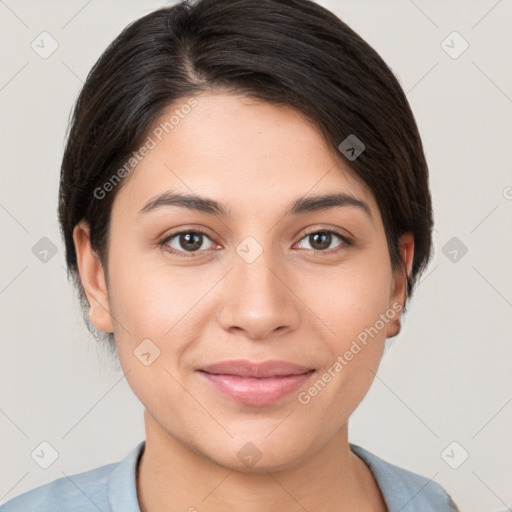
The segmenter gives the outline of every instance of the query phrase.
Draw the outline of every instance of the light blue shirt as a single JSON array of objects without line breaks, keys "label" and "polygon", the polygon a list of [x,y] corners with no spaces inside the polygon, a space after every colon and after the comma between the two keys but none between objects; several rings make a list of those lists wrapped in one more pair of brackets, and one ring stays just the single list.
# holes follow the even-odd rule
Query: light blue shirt
[{"label": "light blue shirt", "polygon": [[[13,498],[0,506],[0,512],[140,512],[137,496],[136,471],[139,459],[145,447],[145,441],[141,441],[121,462],[108,464],[88,471],[57,479]],[[350,444],[350,449],[365,462],[372,472],[380,488],[389,512],[459,512],[451,498],[439,484],[422,476],[387,462],[360,446]]]}]

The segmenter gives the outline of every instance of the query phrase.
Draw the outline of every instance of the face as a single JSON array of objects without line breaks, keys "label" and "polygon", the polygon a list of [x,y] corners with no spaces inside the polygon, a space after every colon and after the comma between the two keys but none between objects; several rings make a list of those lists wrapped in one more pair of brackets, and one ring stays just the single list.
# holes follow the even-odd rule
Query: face
[{"label": "face", "polygon": [[[98,329],[114,332],[121,365],[131,388],[141,401],[154,428],[207,459],[230,468],[248,467],[246,455],[259,459],[254,471],[291,467],[323,448],[341,430],[368,390],[379,365],[386,337],[396,334],[405,285],[404,273],[392,271],[382,219],[372,193],[354,176],[346,163],[334,154],[313,124],[295,110],[221,92],[196,97],[197,104],[184,113],[166,136],[150,133],[154,143],[118,192],[112,208],[108,250],[108,283],[98,259],[91,254],[85,224],[74,229],[81,276],[91,304],[91,320]],[[413,248],[411,236],[401,238],[404,263],[410,270]],[[165,122],[187,99],[168,110],[160,121]],[[319,202],[318,196],[337,194],[337,201]],[[175,195],[198,196],[188,201]]]}]

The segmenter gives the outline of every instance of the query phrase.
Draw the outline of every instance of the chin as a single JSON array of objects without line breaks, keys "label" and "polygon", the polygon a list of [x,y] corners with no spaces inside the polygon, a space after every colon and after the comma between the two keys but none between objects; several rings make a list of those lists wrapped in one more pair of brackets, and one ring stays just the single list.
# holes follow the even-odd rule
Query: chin
[{"label": "chin", "polygon": [[243,437],[236,436],[227,443],[223,443],[222,440],[202,447],[201,451],[203,456],[216,464],[231,470],[244,473],[261,473],[281,471],[293,468],[307,455],[309,440],[292,434],[288,431],[284,431],[279,434],[275,432],[268,435],[271,429],[263,429],[256,431],[245,431]]}]

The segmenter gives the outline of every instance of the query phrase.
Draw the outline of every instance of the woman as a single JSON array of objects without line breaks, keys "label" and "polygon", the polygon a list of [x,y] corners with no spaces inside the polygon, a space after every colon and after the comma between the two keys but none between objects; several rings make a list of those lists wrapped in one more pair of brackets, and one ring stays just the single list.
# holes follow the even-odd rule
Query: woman
[{"label": "woman", "polygon": [[122,461],[54,481],[6,502],[1,511],[222,511],[233,510],[254,511],[457,511],[448,493],[437,482],[395,466],[348,440],[348,420],[369,389],[379,365],[387,338],[397,335],[406,303],[430,257],[433,220],[427,167],[418,130],[404,94],[392,72],[372,48],[333,14],[309,0],[201,0],[155,11],[128,26],[107,49],[90,72],[76,104],[62,164],[59,213],[69,272],[77,286],[91,332],[101,334],[118,358],[129,385],[144,406],[146,438]]}]

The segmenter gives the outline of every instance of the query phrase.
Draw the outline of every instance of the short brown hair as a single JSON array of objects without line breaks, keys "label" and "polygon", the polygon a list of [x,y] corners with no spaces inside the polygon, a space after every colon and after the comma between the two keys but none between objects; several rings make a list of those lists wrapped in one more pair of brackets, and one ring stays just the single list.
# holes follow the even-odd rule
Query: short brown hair
[{"label": "short brown hair", "polygon": [[90,72],[75,104],[62,163],[58,213],[65,246],[68,276],[73,278],[85,313],[88,303],[78,274],[73,235],[74,226],[83,219],[89,223],[92,246],[104,262],[111,208],[122,183],[99,200],[93,192],[106,182],[141,144],[150,128],[168,106],[178,99],[220,88],[226,88],[269,102],[295,107],[315,122],[340,158],[339,144],[353,134],[366,146],[357,159],[346,161],[354,173],[365,182],[374,195],[383,220],[392,266],[402,265],[397,241],[403,233],[412,232],[415,248],[412,271],[407,281],[407,296],[411,295],[417,279],[426,266],[431,256],[433,218],[427,166],[418,129],[406,97],[395,76],[376,51],[334,14],[310,0],[200,0],[181,2],[171,7],[159,9],[129,24],[103,53]]}]

